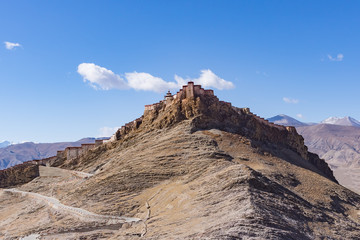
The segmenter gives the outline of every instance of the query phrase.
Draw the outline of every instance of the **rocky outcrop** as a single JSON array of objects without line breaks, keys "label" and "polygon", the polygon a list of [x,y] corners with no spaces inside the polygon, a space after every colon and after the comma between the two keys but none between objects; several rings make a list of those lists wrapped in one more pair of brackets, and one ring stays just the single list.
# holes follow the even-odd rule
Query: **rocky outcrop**
[{"label": "rocky outcrop", "polygon": [[[187,90],[157,104],[148,106],[140,119],[126,125],[114,135],[116,140],[99,146],[78,157],[57,162],[60,167],[88,173],[88,177],[68,177],[50,174],[18,187],[21,192],[29,192],[59,199],[63,205],[101,215],[124,216],[141,219],[138,224],[106,225],[73,216],[69,211],[54,211],[53,206],[21,195],[0,190],[0,238],[18,239],[26,234],[38,234],[42,237],[52,239],[134,239],[142,236],[148,239],[360,239],[360,196],[336,183],[327,169],[327,165],[315,155],[308,153],[302,138],[294,129],[271,124],[252,113],[246,108],[236,108],[227,103],[219,101],[216,97],[203,91],[191,91]],[[31,197],[40,195],[26,194]]]},{"label": "rocky outcrop", "polygon": [[[117,130],[113,137],[113,141],[125,140],[135,134],[140,132],[171,127],[185,120],[191,121],[193,132],[201,130],[217,129],[241,135],[248,138],[253,146],[261,149],[265,148],[271,154],[278,155],[274,149],[288,149],[297,153],[304,161],[308,161],[320,171],[317,172],[337,183],[332,171],[324,160],[320,159],[316,154],[309,153],[307,148],[304,143],[304,138],[298,134],[294,127],[278,125],[270,122],[252,113],[249,108],[239,108],[232,106],[229,102],[220,101],[213,93],[203,89],[198,85],[193,85],[185,85],[182,92],[181,89],[177,94],[170,98],[169,92],[165,100],[155,104],[145,106],[144,115],[126,124]],[[60,157],[52,162],[52,166],[59,166],[65,162],[66,158]],[[68,156],[66,160],[71,160]],[[192,86],[195,88],[190,90]]]},{"label": "rocky outcrop", "polygon": [[195,95],[194,97],[186,98],[176,98],[170,105],[165,102],[161,102],[155,105],[151,111],[145,111],[144,116],[140,117],[141,121],[137,120],[134,124],[127,127],[122,131],[119,130],[117,134],[118,139],[124,138],[128,134],[137,130],[154,128],[159,129],[171,126],[185,120],[192,120],[193,131],[212,129],[217,129],[239,134],[250,139],[255,147],[260,147],[264,144],[292,150],[299,154],[305,161],[308,161],[316,167],[325,176],[335,182],[337,182],[331,170],[325,161],[319,158],[316,154],[310,153],[304,143],[303,137],[299,135],[294,127],[287,127],[271,123],[266,120],[255,115],[247,108],[237,108],[226,102],[220,101],[215,95]]},{"label": "rocky outcrop", "polygon": [[338,182],[335,178],[333,174],[333,172],[328,165],[325,160],[321,159],[317,154],[309,152],[308,155],[308,161],[311,163],[324,173],[327,177],[336,182]]},{"label": "rocky outcrop", "polygon": [[2,188],[14,186],[30,182],[31,181],[35,178],[39,176],[39,166],[38,164],[26,163],[22,163],[24,164],[17,165],[13,167],[3,170],[0,171],[0,188]]}]

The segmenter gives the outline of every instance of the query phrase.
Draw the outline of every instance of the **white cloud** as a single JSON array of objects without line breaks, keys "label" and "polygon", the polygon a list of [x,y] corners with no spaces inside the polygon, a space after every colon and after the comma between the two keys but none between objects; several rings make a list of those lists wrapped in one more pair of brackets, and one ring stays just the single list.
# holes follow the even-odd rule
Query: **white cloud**
[{"label": "white cloud", "polygon": [[209,69],[205,70],[201,70],[201,73],[199,78],[187,78],[185,79],[177,75],[175,75],[175,79],[178,84],[183,85],[187,83],[188,81],[192,81],[196,84],[200,84],[204,87],[212,87],[221,90],[234,88],[235,87],[233,83],[229,81],[227,81],[219,77],[215,74]]},{"label": "white cloud", "polygon": [[107,127],[103,127],[99,129],[99,135],[96,137],[109,137],[113,135],[119,128],[120,127],[113,127],[115,128]]},{"label": "white cloud", "polygon": [[162,79],[158,77],[155,77],[148,73],[143,73],[133,72],[131,73],[125,73],[125,78],[126,78],[128,82],[128,86],[136,90],[152,91],[159,92],[163,92],[169,89],[179,88],[178,87],[178,83],[172,82],[167,82]]},{"label": "white cloud", "polygon": [[344,57],[344,55],[340,53],[335,57],[333,57],[329,54],[327,55],[329,60],[332,61],[342,61]]},{"label": "white cloud", "polygon": [[105,90],[114,89],[127,89],[131,88],[137,90],[160,92],[163,92],[169,89],[177,89],[182,87],[180,86],[187,84],[188,81],[192,81],[205,87],[213,87],[220,90],[233,88],[234,84],[219,77],[210,70],[202,70],[199,78],[192,79],[190,78],[185,79],[176,75],[175,76],[175,81],[169,82],[145,72],[137,72],[125,73],[123,77],[103,67],[98,66],[93,63],[80,63],[77,71],[83,78],[84,82],[88,82],[93,88]]},{"label": "white cloud", "polygon": [[127,83],[118,75],[107,69],[94,64],[95,63],[83,63],[78,66],[78,70],[77,71],[83,78],[84,82],[88,81],[90,85],[96,89],[108,90],[111,89],[124,89],[128,88]]},{"label": "white cloud", "polygon": [[295,115],[299,118],[303,118],[303,115],[299,113],[300,114]]},{"label": "white cloud", "polygon": [[294,99],[286,97],[283,97],[283,101],[287,103],[296,104],[300,101],[298,99]]},{"label": "white cloud", "polygon": [[19,47],[22,45],[18,43],[14,43],[5,41],[4,44],[5,44],[5,48],[9,50],[11,50],[17,47]]}]

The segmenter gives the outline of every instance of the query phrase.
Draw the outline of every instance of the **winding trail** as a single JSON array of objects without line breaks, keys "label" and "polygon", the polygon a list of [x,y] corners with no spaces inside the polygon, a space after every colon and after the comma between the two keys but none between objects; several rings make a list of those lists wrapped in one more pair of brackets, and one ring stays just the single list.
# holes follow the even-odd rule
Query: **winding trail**
[{"label": "winding trail", "polygon": [[[14,188],[10,189],[0,189],[0,195],[5,194],[10,194],[16,196],[20,196],[35,200],[35,201],[43,203],[53,209],[57,212],[64,215],[73,216],[77,218],[88,225],[67,228],[51,231],[46,231],[40,234],[43,236],[56,236],[61,238],[61,235],[71,234],[75,234],[89,232],[94,232],[106,229],[107,231],[118,230],[121,228],[124,223],[135,223],[144,224],[143,230],[135,235],[144,236],[147,232],[147,227],[145,221],[149,218],[150,212],[145,220],[139,218],[131,217],[107,215],[97,214],[84,209],[70,206],[61,203],[60,200],[55,197],[50,197],[27,189],[21,190]],[[40,177],[44,177],[44,181],[43,184],[47,184],[51,192],[65,185],[72,185],[82,183],[90,178],[95,174],[91,174],[83,172],[52,167],[48,167],[40,166]],[[48,180],[52,178],[56,180],[53,182]]]},{"label": "winding trail", "polygon": [[2,189],[3,192],[13,193],[17,194],[21,194],[22,196],[26,196],[44,201],[45,202],[51,207],[59,211],[63,211],[77,216],[83,218],[87,219],[85,220],[105,221],[110,224],[138,222],[143,220],[137,218],[133,218],[120,216],[102,215],[90,212],[86,210],[79,208],[69,206],[62,204],[59,200],[55,198],[42,195],[37,193],[18,190],[14,188],[12,189]]}]

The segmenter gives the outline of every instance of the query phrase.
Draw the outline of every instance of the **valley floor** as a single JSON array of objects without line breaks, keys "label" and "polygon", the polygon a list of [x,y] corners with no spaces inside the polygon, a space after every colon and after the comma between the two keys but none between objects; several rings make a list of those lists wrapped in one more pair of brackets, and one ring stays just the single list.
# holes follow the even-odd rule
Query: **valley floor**
[{"label": "valley floor", "polygon": [[333,171],[336,178],[339,182],[342,185],[357,193],[360,193],[360,168],[350,167],[344,166],[346,167],[336,167]]}]

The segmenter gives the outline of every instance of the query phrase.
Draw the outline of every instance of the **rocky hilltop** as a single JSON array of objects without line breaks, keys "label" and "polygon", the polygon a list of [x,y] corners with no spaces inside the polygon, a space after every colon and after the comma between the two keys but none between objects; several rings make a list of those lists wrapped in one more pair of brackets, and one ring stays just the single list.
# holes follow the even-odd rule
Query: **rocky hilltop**
[{"label": "rocky hilltop", "polygon": [[116,139],[119,140],[123,138],[132,131],[137,131],[170,127],[184,120],[191,120],[191,131],[194,132],[201,130],[217,129],[247,137],[251,142],[252,146],[281,156],[281,153],[276,153],[275,149],[282,148],[289,149],[295,152],[305,160],[311,162],[318,170],[323,175],[336,182],[331,170],[324,160],[320,159],[317,155],[308,152],[307,148],[304,143],[304,138],[298,134],[294,127],[286,127],[272,123],[250,112],[250,108],[238,108],[234,107],[229,103],[221,101],[211,92],[211,94],[204,94],[188,92],[190,87],[194,88],[193,82],[189,82],[191,83],[174,96],[178,97],[174,99],[168,99],[157,104],[151,105],[154,108],[145,111],[143,116],[132,123],[118,130],[116,134]]},{"label": "rocky hilltop", "polygon": [[[35,234],[43,239],[243,239],[360,239],[360,196],[338,184],[327,164],[316,155],[308,152],[303,139],[294,128],[275,125],[255,115],[247,108],[237,108],[218,100],[211,90],[205,90],[191,82],[174,95],[168,93],[163,101],[145,107],[144,115],[116,131],[111,141],[73,158],[68,158],[64,154],[51,163],[53,167],[39,167],[40,176],[16,189],[3,189],[0,193],[0,238],[9,239]],[[28,223],[29,218],[36,220]]]},{"label": "rocky hilltop", "polygon": [[19,185],[19,184],[23,184],[28,182],[39,176],[39,168],[37,164],[28,163],[24,163],[19,165],[18,165],[8,169],[0,171],[0,188]]}]

